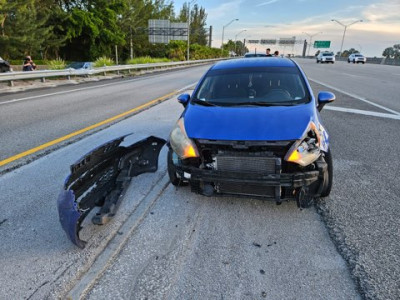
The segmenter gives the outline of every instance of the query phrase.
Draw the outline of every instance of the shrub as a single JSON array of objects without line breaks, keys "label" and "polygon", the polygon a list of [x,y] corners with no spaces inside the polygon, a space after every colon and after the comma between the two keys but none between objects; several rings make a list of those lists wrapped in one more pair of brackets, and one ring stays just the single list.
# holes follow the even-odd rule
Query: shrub
[{"label": "shrub", "polygon": [[63,60],[59,58],[56,58],[58,59],[46,61],[45,63],[51,71],[52,70],[56,70],[65,69],[66,66],[66,62]]},{"label": "shrub", "polygon": [[112,59],[105,56],[101,57],[99,57],[94,63],[94,67],[99,67],[110,66],[114,65],[114,61]]},{"label": "shrub", "polygon": [[140,64],[155,63],[166,62],[170,62],[171,60],[167,58],[153,58],[149,56],[145,56],[143,57],[139,57],[131,59],[130,59],[125,63],[130,64]]}]

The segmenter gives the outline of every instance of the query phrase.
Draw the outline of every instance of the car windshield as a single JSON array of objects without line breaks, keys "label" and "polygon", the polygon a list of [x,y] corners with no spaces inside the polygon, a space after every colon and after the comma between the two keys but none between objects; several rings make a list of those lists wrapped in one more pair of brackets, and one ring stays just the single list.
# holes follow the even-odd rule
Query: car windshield
[{"label": "car windshield", "polygon": [[246,68],[222,70],[210,70],[202,81],[193,98],[192,102],[202,105],[233,106],[240,106],[244,105],[255,106],[281,106],[302,104],[308,102],[310,97],[304,80],[297,67],[264,67],[260,68]]}]

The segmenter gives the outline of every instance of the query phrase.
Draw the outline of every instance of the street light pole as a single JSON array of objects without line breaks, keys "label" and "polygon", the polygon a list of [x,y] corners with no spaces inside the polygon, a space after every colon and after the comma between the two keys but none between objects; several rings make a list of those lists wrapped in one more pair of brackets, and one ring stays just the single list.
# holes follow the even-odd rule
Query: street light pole
[{"label": "street light pole", "polygon": [[308,52],[307,56],[309,56],[310,49],[312,42],[312,38],[317,35],[320,34],[322,34],[322,32],[314,33],[316,34],[311,35],[305,32],[302,33],[305,34],[310,38],[309,48],[308,46]]},{"label": "street light pole", "polygon": [[342,56],[342,52],[344,41],[345,36],[347,28],[348,27],[354,24],[359,22],[363,22],[363,20],[358,20],[346,25],[335,19],[330,20],[333,22],[335,22],[344,27],[344,30],[341,44],[340,53],[340,57]]},{"label": "street light pole", "polygon": [[236,48],[237,44],[236,46],[237,40],[237,36],[246,31],[248,31],[244,29],[244,30],[241,31],[235,35],[235,54],[237,54],[236,52]]},{"label": "street light pole", "polygon": [[224,32],[225,28],[235,21],[237,21],[240,19],[234,19],[230,21],[230,22],[223,26],[222,35],[221,50],[221,55],[223,51],[223,44],[224,36]]}]

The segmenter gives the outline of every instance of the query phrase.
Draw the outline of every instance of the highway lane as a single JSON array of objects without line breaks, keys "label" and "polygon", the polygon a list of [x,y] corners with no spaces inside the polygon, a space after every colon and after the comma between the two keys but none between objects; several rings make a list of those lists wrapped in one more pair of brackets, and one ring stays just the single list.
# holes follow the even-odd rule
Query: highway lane
[{"label": "highway lane", "polygon": [[334,87],[342,91],[353,94],[362,98],[384,106],[400,114],[400,85],[398,84],[400,80],[400,68],[396,66],[369,64],[355,64],[339,61],[334,64],[317,64],[314,59],[306,59],[296,58],[295,60],[300,63],[302,67],[309,79]]},{"label": "highway lane", "polygon": [[[138,299],[137,295],[147,295],[151,299],[167,298],[172,299],[207,299],[224,297],[236,299],[263,299],[265,294],[274,299],[300,295],[306,299],[321,298],[328,292],[335,299],[360,299],[345,263],[336,250],[323,223],[314,209],[300,211],[293,202],[277,206],[273,203],[251,199],[227,198],[207,198],[193,195],[188,187],[177,190],[170,185],[166,185],[166,149],[161,153],[159,171],[154,174],[141,175],[133,180],[116,217],[109,225],[99,227],[88,224],[83,231],[81,237],[89,242],[84,250],[78,249],[68,240],[59,223],[55,202],[62,183],[68,172],[68,166],[86,152],[105,141],[135,129],[132,141],[152,134],[165,138],[184,107],[172,99],[58,150],[25,166],[0,176],[0,202],[3,208],[0,213],[1,227],[0,262],[2,266],[0,298],[53,299],[59,297],[65,300],[77,284],[89,289],[91,299],[102,298]],[[112,257],[119,260],[114,267]],[[104,271],[108,277],[100,278]],[[72,299],[79,299],[76,295],[72,294]],[[97,284],[91,292],[92,284]]]},{"label": "highway lane", "polygon": [[[358,299],[357,289],[366,299],[398,299],[400,295],[399,277],[400,273],[399,215],[400,211],[398,176],[399,165],[398,154],[400,137],[399,120],[389,118],[395,115],[345,94],[336,93],[338,100],[331,106],[382,114],[378,116],[325,109],[322,114],[331,136],[334,159],[335,180],[331,196],[317,205],[318,215],[314,209],[299,211],[292,202],[276,207],[273,203],[233,198],[222,199],[201,197],[191,194],[188,188],[175,189],[168,185],[164,191],[165,151],[161,154],[159,172],[143,175],[134,180],[119,212],[114,221],[103,227],[88,226],[83,235],[89,242],[88,247],[82,251],[72,247],[58,223],[55,201],[70,164],[92,148],[112,138],[135,130],[134,139],[154,134],[165,138],[183,108],[174,100],[168,101],[56,151],[25,166],[0,176],[0,203],[3,209],[0,214],[0,262],[3,267],[0,278],[2,288],[0,298],[27,298],[36,299],[51,298],[85,290],[91,299],[108,298],[118,295],[134,298],[138,295],[162,295],[169,299],[201,296],[208,298],[225,296],[236,299],[274,299],[293,296],[301,298]],[[314,92],[328,89],[312,82]],[[115,255],[98,256],[103,248]],[[123,238],[114,244],[109,239],[114,236]],[[346,261],[349,272],[334,246]],[[120,227],[126,221],[130,226]]]},{"label": "highway lane", "polygon": [[0,138],[2,145],[0,152],[0,161],[14,155],[58,138],[134,108],[147,102],[160,97],[198,81],[200,77],[210,66],[206,65],[171,71],[121,80],[103,81],[93,84],[84,84],[76,86],[61,87],[50,89],[0,96]]}]

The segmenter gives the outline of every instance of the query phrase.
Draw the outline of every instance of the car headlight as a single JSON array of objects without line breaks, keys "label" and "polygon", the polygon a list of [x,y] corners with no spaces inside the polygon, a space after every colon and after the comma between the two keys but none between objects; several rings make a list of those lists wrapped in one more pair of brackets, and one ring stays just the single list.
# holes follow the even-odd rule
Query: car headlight
[{"label": "car headlight", "polygon": [[199,157],[199,153],[197,148],[195,144],[187,135],[184,126],[184,121],[181,117],[171,132],[170,137],[170,144],[174,152],[182,159],[197,157]]},{"label": "car headlight", "polygon": [[305,135],[302,139],[296,142],[289,150],[285,157],[285,161],[296,163],[302,166],[306,166],[312,163],[317,160],[320,156],[320,150],[321,136],[314,123],[310,121],[310,125],[309,125]]}]

